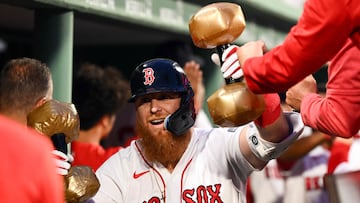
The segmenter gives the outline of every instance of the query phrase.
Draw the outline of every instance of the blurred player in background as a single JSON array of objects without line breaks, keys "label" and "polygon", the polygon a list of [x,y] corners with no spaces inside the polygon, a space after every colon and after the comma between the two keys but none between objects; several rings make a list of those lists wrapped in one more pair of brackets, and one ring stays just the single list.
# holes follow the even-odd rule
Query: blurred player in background
[{"label": "blurred player in background", "polygon": [[[51,153],[56,152],[49,139],[33,130],[27,129],[27,115],[33,110],[51,98],[53,90],[50,69],[43,63],[35,59],[27,58],[19,58],[8,61],[1,71],[0,82],[0,113],[9,118],[0,117],[1,121],[2,142],[2,160],[7,163],[1,169],[3,176],[1,182],[2,188],[0,198],[1,202],[55,202],[64,203],[64,192],[62,176],[57,174],[64,166],[67,170],[71,165],[66,162],[68,157],[62,153],[64,160],[56,161]],[[36,167],[33,166],[37,163]]]},{"label": "blurred player in background", "polygon": [[129,95],[129,88],[128,81],[126,81],[118,70],[112,67],[103,68],[92,64],[87,63],[82,65],[76,73],[74,78],[73,101],[78,111],[80,119],[80,131],[79,138],[72,142],[72,152],[74,157],[73,166],[80,165],[85,165],[89,166],[95,171],[108,158],[119,150],[122,146],[110,147],[106,149],[101,145],[101,141],[107,137],[114,126],[116,115],[117,113],[126,102]]}]

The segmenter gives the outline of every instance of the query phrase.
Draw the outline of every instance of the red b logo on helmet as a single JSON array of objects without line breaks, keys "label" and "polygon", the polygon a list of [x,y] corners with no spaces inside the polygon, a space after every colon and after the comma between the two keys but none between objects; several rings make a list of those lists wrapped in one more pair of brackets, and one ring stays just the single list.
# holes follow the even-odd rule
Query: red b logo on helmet
[{"label": "red b logo on helmet", "polygon": [[150,66],[149,68],[147,68],[143,69],[144,76],[145,82],[144,80],[144,85],[151,85],[154,81],[155,80],[154,71]]}]

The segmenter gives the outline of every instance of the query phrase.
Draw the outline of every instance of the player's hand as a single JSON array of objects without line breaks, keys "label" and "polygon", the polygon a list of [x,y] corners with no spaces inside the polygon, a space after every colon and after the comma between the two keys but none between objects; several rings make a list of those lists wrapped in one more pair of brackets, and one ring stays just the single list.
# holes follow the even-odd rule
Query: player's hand
[{"label": "player's hand", "polygon": [[69,162],[71,157],[67,156],[66,154],[62,152],[57,150],[53,150],[52,153],[54,156],[55,162],[57,169],[57,173],[60,175],[67,175],[69,170],[71,166]]},{"label": "player's hand", "polygon": [[263,56],[265,51],[267,50],[266,46],[264,42],[260,40],[257,41],[251,41],[246,43],[240,47],[238,48],[237,53],[238,58],[240,62],[240,64],[244,64],[248,58],[259,57]]},{"label": "player's hand", "polygon": [[286,103],[293,108],[298,111],[300,111],[301,103],[303,99],[306,95],[314,93],[316,94],[317,92],[317,86],[316,81],[312,75],[310,75],[289,89],[286,93]]},{"label": "player's hand", "polygon": [[[242,77],[243,76],[243,72],[240,66],[240,63],[238,59],[237,52],[237,51],[239,47],[235,45],[232,45],[229,47],[223,52],[221,60],[223,63],[221,66],[221,72],[223,73],[223,77],[226,78],[230,78],[237,79]],[[220,66],[220,59],[218,54],[215,53],[211,55],[211,59],[215,64]]]},{"label": "player's hand", "polygon": [[[232,77],[234,80],[243,76],[243,71],[241,68],[241,64],[244,64],[247,59],[255,57],[259,57],[263,55],[266,50],[266,47],[264,42],[260,40],[257,41],[252,41],[247,43],[242,46],[237,46],[233,45],[226,49],[223,54],[221,59],[224,63],[221,66],[221,70],[223,73],[224,78],[228,78]],[[218,55],[214,53],[211,57],[212,61],[216,64],[220,66],[220,59]]]},{"label": "player's hand", "polygon": [[198,113],[202,107],[202,104],[204,100],[205,96],[205,88],[203,82],[203,73],[201,69],[200,68],[200,64],[199,64],[194,61],[190,61],[186,62],[183,68],[190,82],[194,92],[194,104],[196,113]]}]

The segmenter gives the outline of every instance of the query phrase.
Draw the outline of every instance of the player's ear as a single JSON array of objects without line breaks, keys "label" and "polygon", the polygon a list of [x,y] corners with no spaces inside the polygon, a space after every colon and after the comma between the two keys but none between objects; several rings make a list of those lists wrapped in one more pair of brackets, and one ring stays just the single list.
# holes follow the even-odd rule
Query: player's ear
[{"label": "player's ear", "polygon": [[47,98],[45,97],[41,97],[43,98],[38,99],[36,103],[35,104],[34,109],[38,108],[39,107],[44,104],[47,100]]}]

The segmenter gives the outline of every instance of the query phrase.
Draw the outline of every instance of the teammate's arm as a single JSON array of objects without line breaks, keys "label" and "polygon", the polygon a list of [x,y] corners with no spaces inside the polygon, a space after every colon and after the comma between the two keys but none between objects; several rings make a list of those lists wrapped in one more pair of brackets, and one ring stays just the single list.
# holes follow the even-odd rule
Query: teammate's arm
[{"label": "teammate's arm", "polygon": [[[353,32],[353,24],[348,22],[357,22],[351,15],[351,6],[354,6],[355,1],[317,0],[313,0],[305,2],[304,11],[297,24],[293,27],[282,45],[272,49],[262,57],[258,58],[252,58],[240,60],[244,73],[245,79],[249,88],[256,93],[276,92],[283,91],[295,84],[308,75],[316,71],[336,54]],[[330,30],[339,30],[339,32],[334,32]],[[245,48],[242,52],[247,52]],[[337,5],[336,8],[332,5]],[[330,14],[329,9],[332,11]]]},{"label": "teammate's arm", "polygon": [[311,135],[298,139],[297,141],[290,145],[288,149],[278,157],[278,160],[285,161],[293,161],[301,158],[308,154],[308,153],[316,147],[325,144],[329,144],[329,146],[332,142],[332,137],[319,131],[313,131]]},{"label": "teammate's arm", "polygon": [[[266,49],[264,42],[261,41],[249,42],[240,47],[232,46],[224,51],[223,57],[225,57],[221,70],[227,77],[236,77],[243,75],[249,89],[256,93],[261,93],[280,92],[284,91],[321,67],[337,53],[349,38],[359,41],[360,37],[359,31],[355,30],[359,25],[355,15],[351,15],[353,10],[359,6],[357,1],[313,0],[305,2],[304,11],[297,24],[291,30],[282,44],[263,54]],[[337,4],[336,9],[331,5]],[[334,32],[331,30],[339,30],[339,32]],[[330,14],[328,10],[332,11]]]}]

